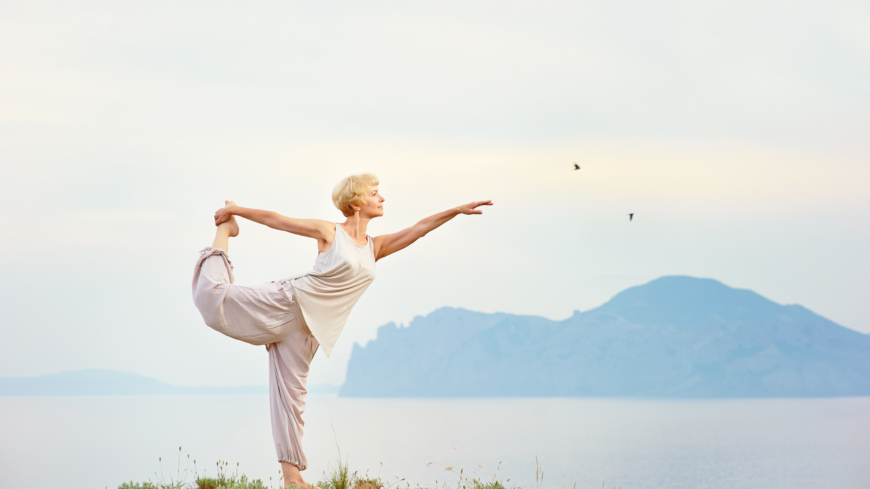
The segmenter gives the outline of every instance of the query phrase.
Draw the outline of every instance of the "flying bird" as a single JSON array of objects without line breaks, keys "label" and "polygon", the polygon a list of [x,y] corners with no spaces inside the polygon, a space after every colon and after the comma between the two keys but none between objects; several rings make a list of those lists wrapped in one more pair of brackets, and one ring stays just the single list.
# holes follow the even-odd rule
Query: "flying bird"
[{"label": "flying bird", "polygon": [[630,221],[634,220],[633,219],[633,215],[635,214],[632,213],[627,214],[629,215]]},{"label": "flying bird", "polygon": [[581,168],[578,164],[574,163],[574,168],[575,172],[576,170],[580,170]]}]

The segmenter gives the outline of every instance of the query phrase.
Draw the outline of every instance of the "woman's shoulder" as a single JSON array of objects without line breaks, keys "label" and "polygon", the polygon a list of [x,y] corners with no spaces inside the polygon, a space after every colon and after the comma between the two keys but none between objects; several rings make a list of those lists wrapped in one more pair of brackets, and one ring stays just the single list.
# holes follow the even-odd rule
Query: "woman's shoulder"
[{"label": "woman's shoulder", "polygon": [[[326,238],[332,237],[333,239],[338,229],[339,224],[334,222],[323,220],[318,220],[319,222],[318,224]],[[332,239],[327,239],[330,241]]]}]

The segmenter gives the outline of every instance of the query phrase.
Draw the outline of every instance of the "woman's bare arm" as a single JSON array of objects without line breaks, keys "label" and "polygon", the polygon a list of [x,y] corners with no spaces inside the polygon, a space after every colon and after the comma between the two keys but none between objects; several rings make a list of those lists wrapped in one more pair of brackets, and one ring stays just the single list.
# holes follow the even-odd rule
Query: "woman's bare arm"
[{"label": "woman's bare arm", "polygon": [[380,259],[405,248],[438,227],[460,214],[482,214],[482,210],[476,208],[485,205],[493,205],[491,200],[474,202],[445,211],[426,218],[412,226],[396,233],[375,237],[373,241],[376,261]]},{"label": "woman's bare arm", "polygon": [[306,237],[317,239],[319,245],[330,246],[334,238],[335,225],[327,221],[316,219],[301,219],[288,217],[271,211],[240,207],[229,201],[230,206],[219,209],[215,214],[215,224],[218,225],[226,221],[234,215],[262,224],[274,229]]}]

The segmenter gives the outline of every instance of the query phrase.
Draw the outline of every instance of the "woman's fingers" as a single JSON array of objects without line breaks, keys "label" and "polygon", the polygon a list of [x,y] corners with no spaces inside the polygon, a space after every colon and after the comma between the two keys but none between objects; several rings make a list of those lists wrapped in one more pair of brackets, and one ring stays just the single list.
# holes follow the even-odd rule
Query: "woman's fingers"
[{"label": "woman's fingers", "polygon": [[217,225],[219,225],[228,220],[228,218],[226,212],[224,212],[223,208],[216,211],[214,217],[216,226]]},{"label": "woman's fingers", "polygon": [[482,210],[478,210],[477,207],[484,205],[494,205],[491,200],[485,201],[476,201],[468,204],[468,214],[483,214]]},{"label": "woman's fingers", "polygon": [[216,210],[214,217],[216,226],[228,221],[231,216],[226,210],[226,207],[237,205],[233,201],[225,200],[225,205],[223,208]]}]

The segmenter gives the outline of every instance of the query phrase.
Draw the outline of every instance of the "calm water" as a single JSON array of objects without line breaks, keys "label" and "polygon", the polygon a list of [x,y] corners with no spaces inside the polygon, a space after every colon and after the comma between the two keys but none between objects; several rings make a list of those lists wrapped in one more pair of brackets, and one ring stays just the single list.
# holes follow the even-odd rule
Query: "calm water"
[{"label": "calm water", "polygon": [[[337,458],[336,438],[352,469],[393,480],[402,476],[413,485],[457,480],[444,466],[456,466],[491,477],[501,460],[500,477],[530,487],[534,482],[537,460],[544,472],[544,488],[577,484],[577,488],[621,487],[628,488],[822,488],[870,488],[870,398],[788,400],[662,401],[595,399],[498,399],[424,400],[343,399],[330,396],[312,396],[306,416],[306,450],[312,466],[305,474],[312,481]],[[158,397],[0,397],[0,488],[115,488],[123,480],[154,480],[162,465],[164,476],[175,472],[179,446],[211,474],[218,459],[240,464],[242,472],[265,479],[278,475],[268,422],[268,408],[266,396]]]}]

